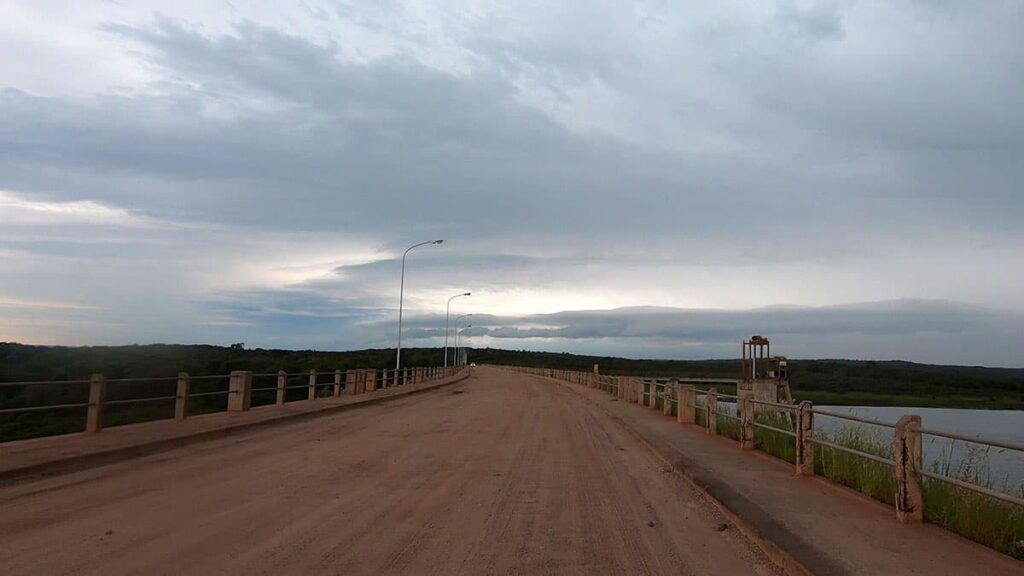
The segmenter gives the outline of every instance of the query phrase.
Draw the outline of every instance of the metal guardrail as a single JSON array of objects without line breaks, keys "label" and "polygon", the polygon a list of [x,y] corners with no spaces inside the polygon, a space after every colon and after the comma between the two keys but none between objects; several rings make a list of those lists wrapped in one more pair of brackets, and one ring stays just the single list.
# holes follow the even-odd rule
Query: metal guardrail
[{"label": "metal guardrail", "polygon": [[824,440],[816,438],[811,438],[810,441],[815,444],[827,447],[855,455],[889,466],[895,466],[895,461],[891,459],[886,458],[873,454],[837,444]]},{"label": "metal guardrail", "polygon": [[815,414],[823,415],[841,419],[890,428],[895,428],[897,424],[870,418],[857,416],[852,414],[846,414],[834,412],[816,408],[814,410]]},{"label": "metal guardrail", "polygon": [[980,444],[1006,449],[1024,452],[1024,444],[1016,443],[997,439],[993,439],[980,436],[969,436],[961,434],[922,427],[918,431],[922,434],[931,435]]},{"label": "metal guardrail", "polygon": [[796,433],[792,431],[778,428],[770,425],[755,421],[753,423],[754,427],[765,429],[775,432],[790,436],[796,438]]},{"label": "metal guardrail", "polygon": [[[319,390],[325,387],[334,387],[334,396],[340,395],[341,391],[352,394],[390,387],[431,381],[452,376],[466,367],[410,367],[397,372],[392,369],[364,369],[325,371],[259,373],[236,371],[230,374],[191,376],[185,373],[172,377],[137,377],[108,379],[98,374],[89,379],[39,381],[1,382],[0,389],[9,388],[59,385],[63,387],[89,385],[88,392],[89,400],[84,402],[69,402],[28,406],[0,407],[0,415],[79,409],[86,409],[86,432],[99,432],[103,427],[103,407],[146,403],[175,402],[175,420],[182,420],[188,417],[188,403],[190,399],[218,396],[229,396],[228,411],[244,411],[249,409],[253,392],[277,391],[278,395],[276,405],[282,405],[287,402],[286,391],[293,389],[309,389],[308,400],[316,400]],[[176,394],[161,394],[153,396],[107,399],[107,385],[166,384],[177,383]],[[190,391],[191,383],[211,381],[227,380],[228,390]],[[252,378],[274,377],[278,379],[276,386],[252,387]],[[288,385],[288,378],[309,377],[309,382],[298,385]],[[320,376],[331,376],[331,381],[320,381]]]},{"label": "metal guardrail", "polygon": [[1024,499],[1015,497],[1000,491],[993,490],[989,488],[966,482],[962,480],[931,472],[923,469],[920,474],[925,477],[935,480],[951,484],[967,490],[986,495],[1000,500],[1009,503],[1024,507]]}]

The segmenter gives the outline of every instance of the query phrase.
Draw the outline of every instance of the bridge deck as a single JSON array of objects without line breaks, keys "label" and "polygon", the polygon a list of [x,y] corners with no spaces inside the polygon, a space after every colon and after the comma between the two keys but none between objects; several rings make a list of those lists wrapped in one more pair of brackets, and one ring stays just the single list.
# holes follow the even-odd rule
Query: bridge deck
[{"label": "bridge deck", "polygon": [[241,433],[127,461],[0,488],[0,558],[6,574],[226,573],[230,574],[527,573],[590,574],[600,573],[769,574],[775,570],[691,485],[672,473],[629,433],[596,405],[582,400],[573,389],[546,380],[481,369],[469,380],[437,391],[323,417]]}]

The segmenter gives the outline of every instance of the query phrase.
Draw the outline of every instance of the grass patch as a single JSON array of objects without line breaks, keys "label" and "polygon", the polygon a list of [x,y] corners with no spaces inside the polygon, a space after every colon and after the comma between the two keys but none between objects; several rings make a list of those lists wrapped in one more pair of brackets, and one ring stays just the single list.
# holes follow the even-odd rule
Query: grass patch
[{"label": "grass patch", "polygon": [[741,426],[740,422],[732,418],[728,417],[729,413],[719,411],[716,415],[716,428],[718,434],[732,439],[738,442],[741,437]]},{"label": "grass patch", "polygon": [[[940,481],[931,479],[924,479],[923,491],[925,516],[928,521],[1024,561],[1024,508]],[[944,447],[939,459],[930,466],[931,472],[954,478],[1024,498],[1024,482],[1014,488],[1005,479],[998,483],[992,474],[990,464],[990,447],[968,444],[966,454],[958,459],[953,457],[955,441]]]},{"label": "grass patch", "polygon": [[[763,451],[771,455],[791,463],[795,463],[795,442],[793,437],[759,427],[755,425],[754,430],[754,443],[755,449]],[[755,422],[774,427],[782,430],[793,431],[794,427],[792,422],[787,414],[776,412],[767,412],[758,415],[755,410]]]},{"label": "grass patch", "polygon": [[[924,515],[928,521],[1013,557],[1024,560],[1024,510],[1020,507],[937,480],[923,479]],[[897,486],[893,468],[855,455],[821,446],[815,446],[815,473],[863,493],[889,505],[894,505]],[[963,457],[954,457],[953,443],[944,449],[940,458],[929,467],[932,472],[1024,497],[1024,485],[1013,487],[992,477],[989,461],[989,448],[971,446]],[[815,430],[815,435],[833,443],[892,459],[891,433],[852,424],[830,434]]]},{"label": "grass patch", "polygon": [[[849,453],[822,446],[815,446],[815,474],[852,488],[887,504],[894,505],[897,488],[894,471],[892,467]],[[829,442],[886,458],[892,458],[891,434],[881,430],[872,430],[862,426],[845,426],[831,433],[815,430],[815,436]]]}]

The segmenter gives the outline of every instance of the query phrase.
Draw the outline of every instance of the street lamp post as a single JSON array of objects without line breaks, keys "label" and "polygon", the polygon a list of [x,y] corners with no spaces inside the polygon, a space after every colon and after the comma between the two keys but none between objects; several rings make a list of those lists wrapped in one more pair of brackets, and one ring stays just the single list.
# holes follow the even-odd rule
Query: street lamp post
[{"label": "street lamp post", "polygon": [[462,349],[461,353],[463,366],[464,365],[468,364],[468,348],[472,343],[471,338],[471,334],[467,334],[466,338],[462,342]]},{"label": "street lamp post", "polygon": [[[459,359],[459,342],[461,330],[460,330],[457,325],[456,330],[455,355],[455,365],[460,365],[461,363]],[[456,322],[461,318],[469,316],[472,316],[472,314],[466,314],[456,319]],[[464,329],[472,328],[472,324],[470,324],[466,326],[465,325]]]},{"label": "street lamp post", "polygon": [[449,319],[450,305],[452,300],[458,297],[470,296],[472,292],[467,292],[465,293],[457,294],[449,298],[447,302],[446,311],[445,341],[444,352],[444,366],[447,367],[448,363],[448,339],[450,330],[449,327]]},{"label": "street lamp post", "polygon": [[[458,338],[458,331],[459,329],[458,324],[461,319],[474,316],[472,313],[468,313],[459,316],[455,319],[453,323],[455,324],[456,332],[456,338]],[[458,365],[457,354],[457,343],[453,355],[453,365]]]},{"label": "street lamp post", "polygon": [[415,244],[407,248],[403,254],[402,259],[400,290],[400,300],[398,324],[398,339],[396,351],[396,374],[400,367],[401,342],[402,330],[403,300],[404,302],[404,281],[405,259],[407,254],[413,249],[422,246],[431,244],[436,245],[442,244],[443,240],[439,239]]}]

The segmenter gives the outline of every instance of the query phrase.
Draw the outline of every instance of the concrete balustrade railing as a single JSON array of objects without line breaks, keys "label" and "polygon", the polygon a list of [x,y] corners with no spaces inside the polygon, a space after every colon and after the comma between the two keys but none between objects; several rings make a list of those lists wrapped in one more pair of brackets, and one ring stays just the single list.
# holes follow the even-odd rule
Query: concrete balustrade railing
[{"label": "concrete balustrade railing", "polygon": [[[397,370],[381,369],[352,369],[344,371],[322,372],[312,369],[306,372],[289,373],[282,370],[275,373],[255,373],[251,371],[234,371],[225,375],[192,376],[183,372],[174,377],[134,378],[108,379],[102,374],[93,375],[89,380],[14,382],[0,383],[0,388],[88,385],[88,401],[82,402],[0,408],[0,415],[86,408],[84,432],[97,433],[103,431],[105,410],[112,405],[165,402],[174,402],[173,420],[184,421],[189,417],[189,400],[212,396],[227,396],[226,412],[245,412],[251,409],[254,392],[276,392],[275,406],[285,406],[288,390],[306,388],[305,401],[313,402],[325,396],[322,392],[329,391],[326,397],[364,394],[386,388],[425,383],[454,376],[469,368],[465,366],[452,367],[420,367]],[[108,398],[109,385],[160,384],[172,382],[176,385],[174,395],[123,398],[115,400]],[[227,389],[195,392],[195,384],[214,383],[227,381]],[[254,388],[254,378],[277,378],[274,386]],[[304,378],[304,383],[289,385],[289,379]]]},{"label": "concrete balustrade railing", "polygon": [[[922,522],[924,517],[923,478],[950,484],[1024,508],[1024,499],[1007,493],[923,469],[922,435],[926,434],[994,448],[1024,452],[1024,445],[1006,441],[925,428],[919,415],[907,414],[894,423],[854,415],[814,408],[812,401],[804,401],[797,404],[784,404],[725,394],[713,387],[705,390],[684,382],[731,382],[724,379],[666,379],[600,375],[596,364],[592,372],[505,366],[499,368],[585,385],[609,392],[621,400],[674,416],[680,424],[695,425],[698,412],[703,416],[704,428],[708,434],[718,434],[718,418],[733,419],[739,423],[739,446],[743,449],[755,449],[755,430],[760,429],[793,437],[795,449],[795,474],[799,476],[815,476],[815,447],[823,447],[853,455],[891,468],[897,489],[895,508],[897,519],[902,522]],[[815,415],[867,424],[892,430],[892,459],[814,437]],[[758,418],[760,414],[781,414],[793,429],[780,428]],[[736,404],[737,415],[718,410],[720,401]]]}]

